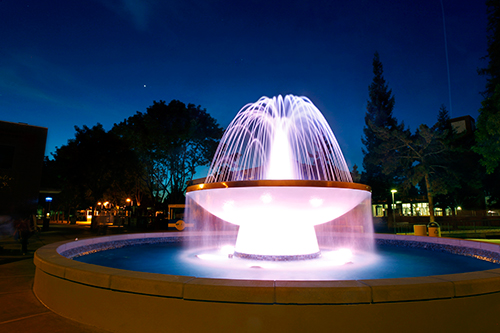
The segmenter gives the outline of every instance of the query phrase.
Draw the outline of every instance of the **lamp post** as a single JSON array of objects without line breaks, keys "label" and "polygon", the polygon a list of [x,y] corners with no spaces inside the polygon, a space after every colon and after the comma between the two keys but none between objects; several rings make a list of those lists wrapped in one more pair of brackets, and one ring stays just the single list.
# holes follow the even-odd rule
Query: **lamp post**
[{"label": "lamp post", "polygon": [[43,226],[42,230],[44,231],[48,231],[49,230],[50,220],[50,208],[52,200],[53,200],[52,197],[46,197],[45,200],[47,207],[48,207],[44,218],[43,221]]},{"label": "lamp post", "polygon": [[128,199],[127,197],[126,202],[130,204],[130,205],[126,212],[127,220],[127,225],[130,226],[130,220],[132,213],[132,206],[133,202],[129,197]]},{"label": "lamp post", "polygon": [[395,189],[391,189],[392,199],[392,207],[393,222],[393,226],[396,234],[397,232],[396,228],[395,215],[395,210],[394,197],[396,192],[397,194],[397,190]]}]

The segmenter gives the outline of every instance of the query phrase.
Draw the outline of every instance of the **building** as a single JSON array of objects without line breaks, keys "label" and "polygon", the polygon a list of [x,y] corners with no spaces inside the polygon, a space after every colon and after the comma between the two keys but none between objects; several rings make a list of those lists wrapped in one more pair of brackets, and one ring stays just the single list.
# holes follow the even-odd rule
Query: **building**
[{"label": "building", "polygon": [[10,215],[21,210],[35,212],[38,200],[43,162],[44,158],[46,141],[48,129],[43,127],[34,126],[22,123],[15,123],[0,121],[0,215]]},{"label": "building", "polygon": [[464,132],[467,134],[471,134],[474,133],[475,129],[475,119],[468,115],[464,116],[450,119],[449,121],[452,127],[458,135]]}]

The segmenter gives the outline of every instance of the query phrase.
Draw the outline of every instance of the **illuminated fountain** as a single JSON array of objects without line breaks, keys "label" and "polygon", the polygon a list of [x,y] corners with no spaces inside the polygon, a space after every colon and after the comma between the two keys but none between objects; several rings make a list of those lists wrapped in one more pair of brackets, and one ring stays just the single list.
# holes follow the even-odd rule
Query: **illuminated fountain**
[{"label": "illuminated fountain", "polygon": [[[190,186],[187,195],[187,215],[191,222],[210,231],[196,231],[125,234],[67,241],[47,245],[37,250],[34,259],[36,267],[33,290],[37,298],[52,311],[66,318],[114,332],[156,332],[168,329],[173,331],[254,332],[339,331],[343,332],[432,331],[497,331],[500,299],[500,245],[446,238],[406,235],[381,234],[373,235],[372,228],[370,188],[353,183],[335,138],[322,115],[307,98],[292,96],[271,98],[264,98],[243,108],[227,129],[218,149],[205,184]],[[217,256],[219,266],[200,259],[229,243],[236,247]],[[350,260],[347,248],[355,253],[352,266],[345,264]],[[409,312],[415,318],[426,318],[408,323]],[[369,252],[374,246],[374,237],[378,246],[375,254]],[[197,247],[187,248],[183,244],[194,242]],[[220,227],[232,226],[232,231],[224,232]],[[391,253],[383,255],[384,247],[392,248]]]},{"label": "illuminated fountain", "polygon": [[[212,214],[239,227],[234,253],[237,257],[268,260],[290,260],[315,258],[321,255],[314,226],[329,222],[349,212],[362,203],[365,210],[363,218],[348,221],[342,239],[353,232],[350,223],[358,226],[357,232],[363,234],[364,246],[368,247],[371,242],[372,226],[370,216],[370,192],[368,186],[352,183],[351,176],[337,141],[323,115],[307,98],[288,95],[271,98],[263,97],[256,102],[243,107],[225,131],[212,163],[206,183],[189,187],[187,191],[187,202],[189,208],[193,202]],[[189,223],[204,224],[194,218],[188,207],[187,217]]]}]

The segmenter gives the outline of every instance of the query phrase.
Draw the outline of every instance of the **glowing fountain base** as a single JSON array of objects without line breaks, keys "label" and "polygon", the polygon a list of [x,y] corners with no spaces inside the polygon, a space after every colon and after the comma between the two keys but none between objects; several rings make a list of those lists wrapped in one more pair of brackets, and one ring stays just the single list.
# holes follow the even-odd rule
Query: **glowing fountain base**
[{"label": "glowing fountain base", "polygon": [[319,257],[321,253],[318,244],[315,231],[313,225],[298,226],[300,225],[286,226],[269,221],[265,221],[268,223],[261,223],[241,225],[238,234],[234,255],[240,258],[259,260],[283,261],[313,259]]},{"label": "glowing fountain base", "polygon": [[[365,208],[370,210],[369,203],[371,197],[370,188],[366,185],[344,182],[301,180],[259,180],[257,181],[240,181],[202,184],[189,187],[187,191],[187,197],[193,200],[206,211],[226,221],[239,226],[234,255],[241,258],[278,261],[300,260],[316,258],[320,256],[320,252],[314,226],[331,221],[343,215],[362,203],[368,203]],[[363,221],[350,221],[358,226],[362,233],[367,231]]]}]

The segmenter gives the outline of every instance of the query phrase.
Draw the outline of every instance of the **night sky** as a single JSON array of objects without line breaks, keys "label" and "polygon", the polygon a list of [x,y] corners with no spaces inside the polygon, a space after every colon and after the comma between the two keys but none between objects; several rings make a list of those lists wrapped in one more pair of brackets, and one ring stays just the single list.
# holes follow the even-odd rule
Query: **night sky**
[{"label": "night sky", "polygon": [[[75,136],[74,126],[93,126],[99,122],[107,129],[139,111],[144,112],[154,101],[175,99],[203,107],[225,128],[242,106],[263,96],[292,94],[306,96],[323,112],[339,142],[350,168],[355,164],[362,166],[361,140],[369,86],[373,77],[372,62],[375,51],[379,52],[384,68],[384,75],[395,97],[394,115],[413,130],[422,123],[434,125],[441,104],[451,110],[451,118],[467,115],[477,118],[486,79],[477,74],[477,69],[486,66],[486,6],[483,0],[414,0],[240,1],[207,0],[199,1],[123,0],[0,0],[0,120],[49,127],[46,156]],[[451,86],[448,81],[445,39],[447,43]],[[445,38],[441,3],[444,7],[446,34]]]}]

